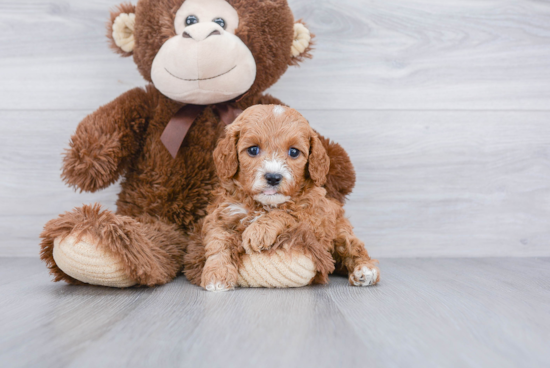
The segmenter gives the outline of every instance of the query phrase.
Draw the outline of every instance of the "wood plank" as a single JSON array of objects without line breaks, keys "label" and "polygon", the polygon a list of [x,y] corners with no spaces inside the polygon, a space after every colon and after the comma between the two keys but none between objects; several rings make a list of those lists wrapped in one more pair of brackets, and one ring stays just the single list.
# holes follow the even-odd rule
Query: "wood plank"
[{"label": "wood plank", "polygon": [[347,212],[360,236],[373,256],[388,257],[455,256],[550,256],[550,231],[548,225],[550,218],[550,171],[549,158],[550,116],[547,112],[527,113],[516,112],[412,111],[407,112],[391,111],[370,112],[306,111],[305,115],[320,132],[343,144],[350,154],[358,175],[357,185],[347,206]]},{"label": "wood plank", "polygon": [[81,194],[66,186],[60,179],[63,151],[68,145],[69,139],[78,124],[85,116],[85,112],[67,112],[45,111],[21,112],[23,111],[5,112],[0,111],[0,195],[0,231],[4,235],[0,243],[0,256],[38,256],[38,237],[45,223],[56,216],[77,206],[98,202],[103,204],[105,208],[116,209],[115,204],[119,186],[115,185],[107,189],[94,194],[87,193]]},{"label": "wood plank", "polygon": [[[301,68],[292,68],[270,92],[298,109],[328,108],[333,109],[550,109],[550,2],[511,0],[452,0],[441,2],[422,0],[374,0],[366,3],[349,0],[290,0],[296,18],[304,18],[318,36],[314,59],[305,63]],[[108,10],[120,0],[83,1],[43,0],[4,1],[0,5],[0,78],[3,87],[0,93],[0,109],[80,109],[90,111],[108,102],[132,87],[145,84],[131,60],[118,58],[107,48],[104,27]]]},{"label": "wood plank", "polygon": [[[463,256],[550,256],[550,172],[549,157],[550,137],[549,112],[426,112],[304,111],[305,115],[320,132],[342,144],[350,154],[358,172],[357,186],[347,205],[347,211],[358,233],[374,257]],[[59,178],[62,152],[77,124],[86,115],[81,112],[0,112],[0,204],[0,232],[5,235],[0,241],[0,256],[37,256],[38,235],[44,223],[61,213],[86,203],[100,202],[113,209],[119,187],[115,186],[96,194],[79,194],[64,185]]]},{"label": "wood plank", "polygon": [[549,109],[548,97],[550,86],[550,3],[537,1],[455,0],[440,1],[420,0],[376,0],[367,2],[350,0],[328,0],[312,2],[307,0],[290,0],[297,18],[304,18],[318,37],[314,58],[302,68],[291,70],[273,89],[273,93],[298,108],[422,110],[420,109]]},{"label": "wood plank", "polygon": [[191,285],[182,277],[161,288],[120,290],[88,286],[79,287],[50,283],[44,266],[37,260],[0,258],[0,280],[12,274],[8,264],[26,276],[0,285],[0,364],[4,367],[32,366],[51,367],[67,366],[78,367],[162,366],[167,367],[322,367],[327,366],[412,367],[520,367],[545,367],[550,360],[548,349],[550,322],[550,259],[382,259],[382,281],[377,287],[357,288],[349,286],[345,278],[332,277],[330,285],[282,290],[238,290],[226,293],[210,293]]}]

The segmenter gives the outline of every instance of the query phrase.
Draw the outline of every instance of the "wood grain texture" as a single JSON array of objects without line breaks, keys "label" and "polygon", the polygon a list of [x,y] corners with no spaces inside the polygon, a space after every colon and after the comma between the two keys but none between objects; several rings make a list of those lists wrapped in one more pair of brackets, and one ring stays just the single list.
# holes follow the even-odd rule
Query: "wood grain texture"
[{"label": "wood grain texture", "polygon": [[[550,256],[550,128],[548,112],[397,111],[329,111],[303,110],[304,114],[320,132],[342,144],[349,152],[358,172],[357,186],[347,205],[347,213],[373,257],[464,256]],[[116,199],[117,185],[96,194],[79,194],[64,185],[60,180],[61,153],[74,129],[86,113],[45,111],[23,112],[0,112],[0,177],[0,232],[5,235],[0,240],[0,256],[38,256],[38,235],[45,222],[63,212],[86,203],[100,202],[113,210]]]},{"label": "wood grain texture", "polygon": [[402,111],[367,112],[363,111],[305,111],[305,115],[320,132],[343,144],[349,152],[358,173],[358,182],[347,206],[347,211],[358,233],[374,256],[389,257],[416,256],[550,256],[550,136],[549,113],[545,112]]},{"label": "wood grain texture", "polygon": [[[292,68],[271,91],[277,96],[298,109],[330,108],[335,109],[549,109],[550,89],[550,2],[530,0],[449,0],[445,1],[421,0],[379,0],[367,1],[345,0],[290,0],[296,18],[304,18],[318,37],[314,59],[305,63],[301,68]],[[122,59],[111,53],[107,46],[104,27],[109,9],[121,1],[117,0],[86,1],[82,0],[5,0],[0,3],[0,77],[2,83],[0,109],[80,109],[90,111],[108,102],[132,87],[144,84],[131,59]]]},{"label": "wood grain texture", "polygon": [[364,367],[546,367],[550,362],[550,353],[547,348],[550,341],[550,259],[403,259],[381,260],[382,280],[377,287],[359,288],[347,286],[347,279],[332,277],[330,285],[288,290],[242,289],[226,293],[209,293],[191,285],[182,277],[161,288],[120,290],[97,287],[78,287],[50,283],[43,265],[36,259],[0,259],[0,366],[5,367],[123,367],[301,367],[359,366]]},{"label": "wood grain texture", "polygon": [[96,202],[102,203],[107,208],[115,210],[116,196],[119,190],[118,184],[107,189],[94,194],[87,193],[81,194],[66,186],[61,180],[62,151],[68,146],[69,140],[77,125],[87,114],[80,112],[35,111],[27,112],[18,111],[5,112],[0,111],[0,185],[0,233],[5,234],[0,242],[0,256],[38,256],[39,235],[45,223],[58,215],[75,207]]},{"label": "wood grain texture", "polygon": [[[322,133],[338,141],[350,152],[360,177],[347,209],[358,232],[374,256],[390,257],[415,256],[550,256],[549,169],[548,101],[550,88],[550,37],[550,3],[530,1],[455,1],[400,0],[363,2],[322,0],[316,2],[291,0],[296,16],[306,19],[318,37],[316,57],[299,68],[291,68],[272,92],[303,112]],[[104,24],[108,10],[118,1],[51,1],[28,0],[0,2],[0,167],[0,232],[0,256],[37,256],[39,232],[46,221],[83,203],[99,202],[113,210],[118,185],[96,194],[76,194],[59,180],[61,154],[77,124],[85,115],[130,88],[144,83],[130,59],[120,59],[106,48]],[[538,109],[544,111],[513,111],[509,109]]]}]

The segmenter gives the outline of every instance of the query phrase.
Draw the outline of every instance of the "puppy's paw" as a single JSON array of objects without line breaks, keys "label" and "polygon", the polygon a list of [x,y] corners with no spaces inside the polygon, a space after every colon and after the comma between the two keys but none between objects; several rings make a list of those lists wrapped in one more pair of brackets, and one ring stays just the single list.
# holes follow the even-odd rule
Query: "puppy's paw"
[{"label": "puppy's paw", "polygon": [[229,291],[234,289],[234,287],[226,283],[220,282],[215,282],[213,279],[210,283],[205,286],[206,291],[216,292],[220,292]]},{"label": "puppy's paw", "polygon": [[203,272],[201,280],[201,287],[209,291],[217,292],[233,290],[237,284],[238,271],[233,265],[224,264],[216,259],[209,258],[206,263]]},{"label": "puppy's paw", "polygon": [[350,274],[349,279],[350,284],[354,286],[366,286],[375,285],[379,280],[380,273],[378,267],[369,265],[362,264],[364,265],[359,265],[355,267],[354,272]]},{"label": "puppy's paw", "polygon": [[259,252],[270,249],[277,239],[279,234],[272,229],[267,226],[262,226],[258,223],[253,223],[245,229],[242,235],[242,243],[244,250],[245,248],[246,253],[251,254],[255,252]]},{"label": "puppy's paw", "polygon": [[203,279],[201,285],[205,290],[213,292],[220,292],[233,290],[236,286],[236,282],[231,282],[224,278],[221,278],[214,275],[205,278],[203,274]]}]

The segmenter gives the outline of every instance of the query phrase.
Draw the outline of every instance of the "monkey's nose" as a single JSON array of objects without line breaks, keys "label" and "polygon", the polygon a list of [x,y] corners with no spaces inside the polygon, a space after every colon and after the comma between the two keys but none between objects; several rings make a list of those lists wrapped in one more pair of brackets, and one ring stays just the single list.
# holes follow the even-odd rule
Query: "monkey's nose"
[{"label": "monkey's nose", "polygon": [[202,41],[212,36],[217,35],[221,35],[221,32],[217,29],[212,29],[212,27],[198,27],[197,25],[191,26],[183,32],[182,37],[185,38],[190,38],[196,41]]},{"label": "monkey's nose", "polygon": [[282,174],[268,173],[264,175],[267,182],[270,186],[275,186],[279,185],[283,178]]}]

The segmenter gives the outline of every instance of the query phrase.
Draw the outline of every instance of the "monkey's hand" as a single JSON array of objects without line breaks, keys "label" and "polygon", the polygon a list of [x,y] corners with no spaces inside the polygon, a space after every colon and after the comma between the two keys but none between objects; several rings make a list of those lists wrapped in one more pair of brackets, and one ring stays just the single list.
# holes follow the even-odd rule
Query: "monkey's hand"
[{"label": "monkey's hand", "polygon": [[90,131],[90,125],[86,124],[83,128],[78,130],[76,134],[72,137],[70,144],[70,148],[66,150],[64,157],[63,164],[62,178],[70,186],[78,188],[82,191],[93,192],[105,188],[117,181],[121,171],[120,158],[121,148],[120,137],[117,135],[103,135],[97,131]]},{"label": "monkey's hand", "polygon": [[79,125],[76,132],[71,139],[70,146],[64,156],[62,178],[66,183],[83,191],[95,192],[116,182],[123,170],[128,158],[137,151],[151,111],[150,106],[153,97],[148,89],[137,88],[127,92],[116,99],[85,118]]}]

